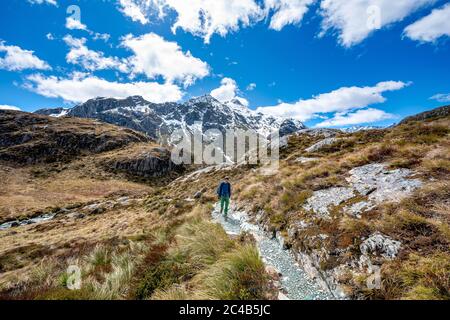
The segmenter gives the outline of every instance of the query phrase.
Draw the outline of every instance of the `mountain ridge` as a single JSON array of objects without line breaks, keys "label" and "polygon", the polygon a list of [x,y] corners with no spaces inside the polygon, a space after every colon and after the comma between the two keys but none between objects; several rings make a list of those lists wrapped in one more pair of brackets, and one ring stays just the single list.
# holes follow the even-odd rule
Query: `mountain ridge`
[{"label": "mountain ridge", "polygon": [[249,109],[236,99],[223,103],[209,95],[203,95],[189,100],[183,103],[152,103],[139,96],[132,96],[125,99],[105,98],[99,98],[91,99],[68,110],[60,108],[56,112],[61,111],[60,115],[49,109],[38,110],[34,113],[55,116],[70,116],[84,118],[94,118],[108,123],[126,127],[139,131],[144,132],[152,138],[159,141],[165,141],[175,130],[182,129],[192,133],[196,122],[202,122],[203,132],[212,129],[217,129],[223,132],[227,129],[236,129],[252,130],[264,136],[268,136],[272,131],[278,131],[282,137],[307,127],[301,122],[294,119],[287,119],[265,115]]}]

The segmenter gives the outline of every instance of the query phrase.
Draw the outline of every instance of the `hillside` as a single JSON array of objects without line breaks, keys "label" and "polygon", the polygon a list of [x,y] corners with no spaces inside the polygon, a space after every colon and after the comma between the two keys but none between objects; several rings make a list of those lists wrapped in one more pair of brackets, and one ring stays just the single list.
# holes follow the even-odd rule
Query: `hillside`
[{"label": "hillside", "polygon": [[[84,155],[68,163],[55,161],[57,172],[49,171],[49,166],[21,165],[4,161],[1,166],[14,172],[14,180],[4,179],[7,193],[3,192],[5,207],[13,206],[12,193],[28,187],[23,194],[33,201],[60,191],[56,186],[43,193],[41,186],[61,182],[60,187],[73,180],[75,171],[82,180],[74,189],[90,188],[88,182],[97,185],[88,192],[90,198],[78,202],[61,200],[56,208],[40,212],[54,215],[37,223],[11,225],[0,231],[1,297],[8,299],[254,299],[273,299],[297,296],[281,287],[289,287],[276,266],[265,265],[257,253],[264,254],[260,242],[267,239],[291,252],[317,292],[312,292],[312,299],[449,299],[450,249],[450,184],[450,119],[447,113],[440,112],[432,117],[418,117],[391,128],[344,133],[336,130],[302,130],[289,136],[287,147],[282,148],[280,170],[273,176],[264,176],[257,166],[218,166],[184,174],[178,170],[161,183],[141,176],[138,180],[130,169],[143,152],[137,152],[145,142],[132,143],[113,150]],[[228,221],[221,221],[214,209],[217,183],[226,175],[230,176],[234,189],[233,210]],[[68,281],[67,266],[76,264],[84,270],[82,290],[71,291],[65,287]],[[231,234],[229,228],[241,225],[244,234]],[[45,172],[32,175],[36,167]],[[257,238],[254,227],[261,231]],[[161,149],[153,144],[154,152]],[[76,121],[63,119],[47,121]]]}]

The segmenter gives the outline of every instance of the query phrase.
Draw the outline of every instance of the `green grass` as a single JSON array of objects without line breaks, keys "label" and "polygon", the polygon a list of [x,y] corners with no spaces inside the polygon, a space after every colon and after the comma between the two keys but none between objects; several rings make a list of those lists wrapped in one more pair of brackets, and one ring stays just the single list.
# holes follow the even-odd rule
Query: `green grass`
[{"label": "green grass", "polygon": [[200,283],[200,287],[201,295],[208,299],[231,300],[253,300],[264,299],[268,284],[268,280],[263,263],[256,248],[250,245],[246,245],[235,249],[231,252],[227,253],[218,261],[200,274],[196,280]]}]

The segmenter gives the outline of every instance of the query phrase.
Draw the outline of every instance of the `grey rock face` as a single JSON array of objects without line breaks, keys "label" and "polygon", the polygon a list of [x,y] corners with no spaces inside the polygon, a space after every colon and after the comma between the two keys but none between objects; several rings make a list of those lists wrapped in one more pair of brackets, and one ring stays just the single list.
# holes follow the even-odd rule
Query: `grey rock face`
[{"label": "grey rock face", "polygon": [[165,176],[172,172],[183,170],[182,166],[178,166],[173,163],[170,158],[170,152],[165,149],[157,148],[159,149],[154,149],[159,152],[150,151],[152,152],[145,152],[139,155],[128,158],[117,159],[112,162],[109,162],[105,165],[107,169],[113,169],[123,171],[129,174],[150,178]]},{"label": "grey rock face", "polygon": [[335,137],[338,133],[339,135],[340,131],[335,129],[326,129],[322,128],[320,129],[303,129],[298,131],[297,134],[299,135],[304,134],[316,137],[321,137],[328,138]]},{"label": "grey rock face", "polygon": [[349,206],[348,206],[344,208],[344,212],[351,215],[352,216],[357,218],[361,218],[361,214],[364,212],[369,210],[373,208],[375,205],[370,203],[366,201],[362,201]]},{"label": "grey rock face", "polygon": [[305,150],[307,152],[315,152],[320,151],[323,147],[334,144],[338,139],[333,137],[331,138],[327,138],[318,142]]},{"label": "grey rock face", "polygon": [[306,204],[304,205],[304,209],[311,211],[314,211],[315,214],[324,218],[329,218],[329,208],[334,205],[335,206],[339,205],[345,201],[354,198],[355,194],[352,188],[338,187],[337,188],[333,188],[321,190],[314,192],[313,196],[308,199]]},{"label": "grey rock face", "polygon": [[377,204],[387,201],[397,201],[403,198],[418,188],[422,186],[422,182],[417,179],[406,179],[412,175],[412,171],[407,169],[387,170],[387,164],[370,164],[365,166],[356,168],[350,171],[351,176],[347,180],[352,186],[352,187],[362,195],[368,195],[368,201]]},{"label": "grey rock face", "polygon": [[376,232],[363,242],[360,246],[360,250],[363,255],[374,254],[378,254],[387,259],[393,259],[397,256],[401,246],[401,242],[397,241],[385,236],[378,232]]},{"label": "grey rock face", "polygon": [[318,216],[325,218],[329,217],[329,208],[332,206],[337,206],[359,195],[367,196],[367,201],[362,201],[345,207],[343,211],[353,216],[359,218],[366,211],[371,209],[377,205],[384,202],[394,202],[399,201],[407,196],[416,189],[422,186],[422,182],[417,179],[406,179],[412,175],[412,171],[407,169],[387,170],[387,164],[370,164],[365,166],[356,168],[350,171],[350,177],[346,178],[350,187],[342,187],[325,189],[314,192],[313,196],[309,198],[304,206],[304,209],[312,211]]}]

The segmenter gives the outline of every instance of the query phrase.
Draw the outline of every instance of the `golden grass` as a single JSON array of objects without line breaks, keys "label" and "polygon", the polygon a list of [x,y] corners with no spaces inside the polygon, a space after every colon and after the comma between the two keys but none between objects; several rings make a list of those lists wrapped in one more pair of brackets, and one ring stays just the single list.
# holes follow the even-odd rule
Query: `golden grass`
[{"label": "golden grass", "polygon": [[0,166],[0,179],[3,183],[0,193],[0,221],[24,217],[32,214],[36,211],[42,211],[48,208],[55,207],[63,207],[72,203],[86,202],[103,198],[116,194],[131,195],[137,195],[149,192],[153,189],[148,186],[127,181],[126,180],[111,178],[101,180],[86,176],[75,170],[65,170],[59,173],[54,173],[47,177],[39,178],[35,178],[33,172],[37,167],[19,168]]}]

